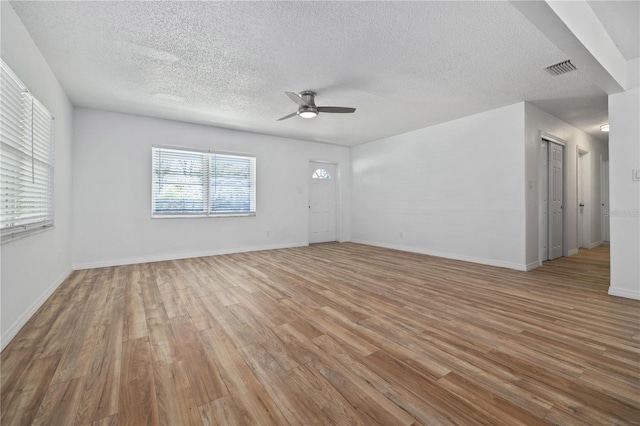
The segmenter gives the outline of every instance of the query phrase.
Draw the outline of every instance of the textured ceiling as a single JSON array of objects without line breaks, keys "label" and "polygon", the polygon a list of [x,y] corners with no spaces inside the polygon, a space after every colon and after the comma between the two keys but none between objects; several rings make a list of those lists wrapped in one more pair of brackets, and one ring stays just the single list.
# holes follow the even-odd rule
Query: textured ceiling
[{"label": "textured ceiling", "polygon": [[[219,126],[287,137],[346,145],[355,145],[526,100],[603,139],[597,128],[606,117],[606,95],[584,77],[580,70],[556,78],[542,69],[568,58],[507,2],[44,2],[11,2],[74,104],[73,105]],[[356,114],[323,114],[313,119],[294,118],[279,122],[275,120],[296,110],[296,105],[285,96],[284,91],[316,90],[318,105],[357,107]]]},{"label": "textured ceiling", "polygon": [[626,60],[632,60],[640,57],[640,1],[636,0],[616,1],[604,1],[588,1],[588,3]]}]

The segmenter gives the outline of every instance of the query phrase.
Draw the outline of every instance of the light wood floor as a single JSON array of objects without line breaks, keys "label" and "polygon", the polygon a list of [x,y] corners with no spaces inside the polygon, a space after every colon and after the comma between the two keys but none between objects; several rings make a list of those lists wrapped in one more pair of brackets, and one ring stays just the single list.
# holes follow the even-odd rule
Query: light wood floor
[{"label": "light wood floor", "polygon": [[67,425],[186,425],[213,424],[306,425],[311,424],[408,425],[471,424],[504,425],[553,423],[571,425],[639,424],[640,420],[640,302],[607,296],[609,247],[604,246],[549,263],[534,271],[526,273],[347,243],[105,268],[74,272],[2,352],[2,425],[34,424]]}]

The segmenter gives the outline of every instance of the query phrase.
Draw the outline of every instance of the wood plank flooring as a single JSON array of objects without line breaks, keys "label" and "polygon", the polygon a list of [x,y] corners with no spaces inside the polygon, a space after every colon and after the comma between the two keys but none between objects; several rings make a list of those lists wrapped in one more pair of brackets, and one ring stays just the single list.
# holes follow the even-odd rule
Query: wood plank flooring
[{"label": "wood plank flooring", "polygon": [[318,425],[534,425],[538,424],[589,425],[640,424],[640,302],[608,296],[609,254],[607,245],[547,263],[541,268],[527,273],[349,243],[333,244],[78,271],[72,274],[2,352],[1,425]]}]

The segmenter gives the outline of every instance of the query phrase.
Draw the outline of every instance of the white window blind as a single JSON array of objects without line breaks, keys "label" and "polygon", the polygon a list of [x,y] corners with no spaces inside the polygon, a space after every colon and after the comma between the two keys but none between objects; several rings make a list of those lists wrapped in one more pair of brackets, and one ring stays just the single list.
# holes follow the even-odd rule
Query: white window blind
[{"label": "white window blind", "polygon": [[38,100],[33,97],[20,80],[2,60],[0,67],[0,230],[3,242],[35,229],[53,226],[53,119],[50,113]]},{"label": "white window blind", "polygon": [[152,147],[152,217],[252,215],[256,213],[256,157],[226,154],[204,151]]}]

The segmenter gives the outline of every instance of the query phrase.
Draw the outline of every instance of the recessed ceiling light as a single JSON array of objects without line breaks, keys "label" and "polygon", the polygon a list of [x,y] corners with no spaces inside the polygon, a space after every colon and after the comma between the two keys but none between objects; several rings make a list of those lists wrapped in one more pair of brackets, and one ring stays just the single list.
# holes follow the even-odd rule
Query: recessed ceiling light
[{"label": "recessed ceiling light", "polygon": [[609,123],[605,123],[607,124],[604,124],[600,126],[600,130],[604,132],[609,132]]}]

